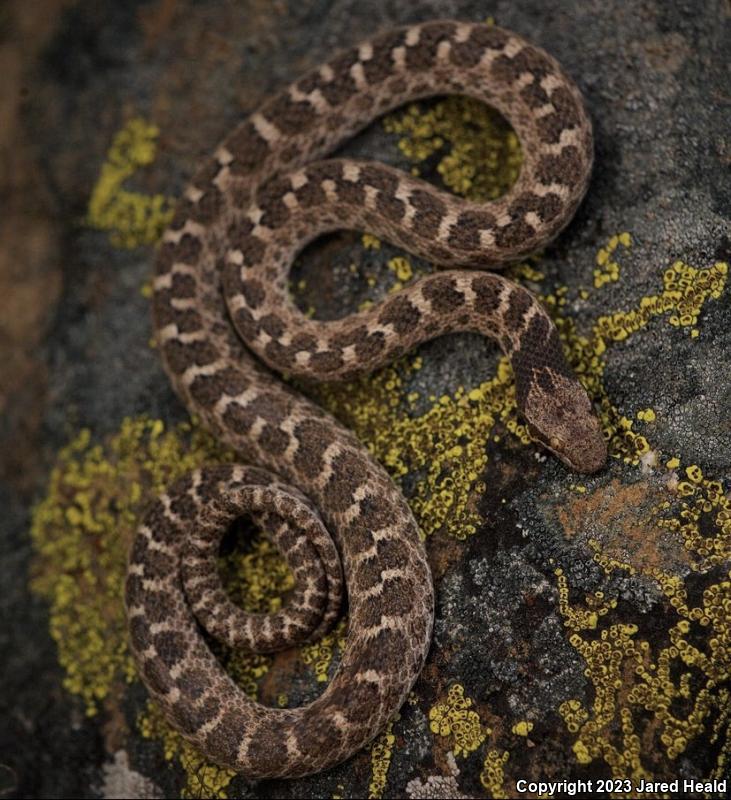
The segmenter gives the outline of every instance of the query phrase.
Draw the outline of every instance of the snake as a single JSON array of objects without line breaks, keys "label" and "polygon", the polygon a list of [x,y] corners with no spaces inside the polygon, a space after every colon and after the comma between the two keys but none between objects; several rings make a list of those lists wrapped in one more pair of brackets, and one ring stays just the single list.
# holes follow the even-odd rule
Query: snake
[{"label": "snake", "polygon": [[[574,470],[591,474],[605,465],[607,445],[589,397],[567,363],[556,328],[538,299],[527,289],[493,271],[543,248],[567,225],[586,192],[593,160],[593,129],[579,89],[550,55],[516,34],[491,24],[437,20],[390,30],[342,52],[273,96],[234,130],[194,174],[157,249],[153,293],[154,333],[167,375],[189,411],[241,457],[241,463],[206,466],[182,477],[153,502],[133,538],[127,565],[125,600],[130,646],[142,681],[170,724],[209,760],[252,779],[298,777],[328,769],[357,753],[385,728],[407,698],[426,660],[432,633],[435,601],[430,568],[416,522],[403,494],[358,438],[288,380],[342,381],[366,374],[431,338],[458,331],[475,331],[496,341],[513,366],[517,407],[532,437]],[[467,95],[493,107],[507,119],[520,141],[524,160],[515,184],[496,201],[475,203],[382,163],[326,156],[378,117],[409,101],[450,94]],[[325,233],[342,230],[368,231],[440,267],[364,310],[330,321],[308,318],[289,295],[291,263],[306,244]],[[211,641],[264,654],[314,641],[331,627],[347,603],[348,628],[340,662],[325,690],[308,705],[273,709],[249,697],[226,672],[211,648]],[[216,566],[222,536],[242,516],[269,534],[294,575],[295,587],[275,614],[246,613],[227,595]]]}]

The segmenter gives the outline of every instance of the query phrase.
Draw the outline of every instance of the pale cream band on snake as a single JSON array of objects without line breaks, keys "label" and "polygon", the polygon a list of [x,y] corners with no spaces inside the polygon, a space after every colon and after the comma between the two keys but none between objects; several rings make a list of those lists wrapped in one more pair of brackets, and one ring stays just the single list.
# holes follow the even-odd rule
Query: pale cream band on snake
[{"label": "pale cream band on snake", "polygon": [[[342,53],[270,99],[221,144],[189,185],[159,249],[154,287],[155,332],[167,373],[190,411],[253,466],[219,466],[201,470],[180,481],[155,503],[132,543],[125,593],[131,645],[142,679],[170,722],[209,759],[253,778],[302,776],[342,762],[370,741],[402,705],[425,661],[432,629],[434,597],[429,567],[413,516],[399,490],[353,434],[259,363],[282,373],[321,380],[343,379],[371,370],[428,339],[453,331],[478,331],[497,340],[514,368],[518,406],[533,436],[577,471],[594,472],[604,465],[607,447],[587,395],[567,366],[555,328],[537,300],[524,288],[491,273],[452,270],[427,276],[365,311],[331,322],[308,319],[294,305],[287,291],[288,271],[297,252],[317,235],[340,228],[367,230],[438,264],[454,268],[499,266],[542,248],[568,223],[585,192],[592,164],[592,130],[579,91],[552,57],[514,34],[487,24],[435,21],[392,31]],[[317,161],[380,115],[412,99],[453,93],[472,96],[494,107],[508,119],[521,141],[524,159],[519,179],[504,197],[484,205],[463,200],[385,165],[347,160]],[[272,709],[254,702],[231,680],[203,640],[199,625],[228,645],[269,652],[319,637],[337,617],[346,587],[350,628],[339,668],[320,698],[302,708]],[[282,610],[273,616],[248,615],[228,601],[215,568],[219,543],[227,525],[247,514],[271,534],[294,573],[298,587]]]}]

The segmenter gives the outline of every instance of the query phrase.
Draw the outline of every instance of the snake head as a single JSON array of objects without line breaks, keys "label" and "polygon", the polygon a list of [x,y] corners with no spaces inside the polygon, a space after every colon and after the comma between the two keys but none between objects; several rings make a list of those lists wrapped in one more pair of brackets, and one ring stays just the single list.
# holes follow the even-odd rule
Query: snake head
[{"label": "snake head", "polygon": [[607,448],[600,423],[593,410],[591,402],[584,389],[573,376],[551,371],[549,387],[546,380],[535,380],[529,390],[522,409],[531,437],[549,450],[572,469],[582,473],[592,473],[598,471],[606,464]]}]

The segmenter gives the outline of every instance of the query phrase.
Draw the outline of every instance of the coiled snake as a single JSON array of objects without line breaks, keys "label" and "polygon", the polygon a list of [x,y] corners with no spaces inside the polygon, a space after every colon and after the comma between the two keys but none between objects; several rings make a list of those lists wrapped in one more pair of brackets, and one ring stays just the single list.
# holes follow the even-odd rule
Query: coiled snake
[{"label": "coiled snake", "polygon": [[[232,133],[193,177],[159,249],[153,290],[156,334],[167,373],[189,409],[251,465],[203,468],[179,482],[153,506],[133,541],[125,585],[131,647],[143,680],[171,723],[211,760],[253,778],[302,776],[337,764],[365,745],[400,707],[422,668],[431,637],[434,599],[430,571],[412,514],[397,487],[350,432],[260,364],[289,375],[321,380],[345,379],[370,371],[421,342],[451,331],[477,331],[496,339],[514,367],[518,406],[533,436],[576,470],[592,473],[604,464],[607,449],[588,397],[567,366],[555,328],[534,296],[514,283],[491,273],[451,270],[427,276],[365,311],[331,322],[308,319],[294,306],[287,289],[287,273],[297,252],[314,237],[336,229],[368,230],[442,266],[481,268],[506,264],[545,245],[568,223],[585,192],[592,163],[592,129],[578,90],[549,55],[510,32],[483,24],[436,21],[392,31],[342,53],[275,96]],[[518,181],[505,196],[487,205],[468,202],[382,164],[349,160],[317,160],[383,113],[411,99],[453,93],[473,96],[496,108],[509,120],[523,145],[524,161]],[[340,668],[322,695],[306,707],[274,710],[253,702],[229,678],[202,639],[198,625],[230,646],[270,652],[321,636],[338,614],[343,586],[347,586],[349,630]],[[282,610],[273,616],[247,615],[227,598],[216,571],[216,552],[227,524],[247,513],[272,535],[295,575],[298,587]]]}]

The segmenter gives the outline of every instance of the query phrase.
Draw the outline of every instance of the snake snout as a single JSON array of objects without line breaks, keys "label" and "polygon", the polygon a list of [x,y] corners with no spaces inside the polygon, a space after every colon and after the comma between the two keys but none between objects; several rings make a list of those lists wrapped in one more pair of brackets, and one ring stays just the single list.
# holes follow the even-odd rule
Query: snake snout
[{"label": "snake snout", "polygon": [[603,468],[607,459],[607,447],[600,422],[583,387],[573,377],[554,375],[552,380],[556,390],[553,394],[548,394],[535,387],[529,392],[523,412],[531,437],[542,445],[575,471],[588,474],[596,472]]},{"label": "snake snout", "polygon": [[580,437],[575,442],[571,452],[570,466],[578,472],[589,474],[597,472],[605,466],[608,454],[606,442],[598,419],[592,416],[588,419],[589,424],[584,426],[584,430],[580,431]]}]

